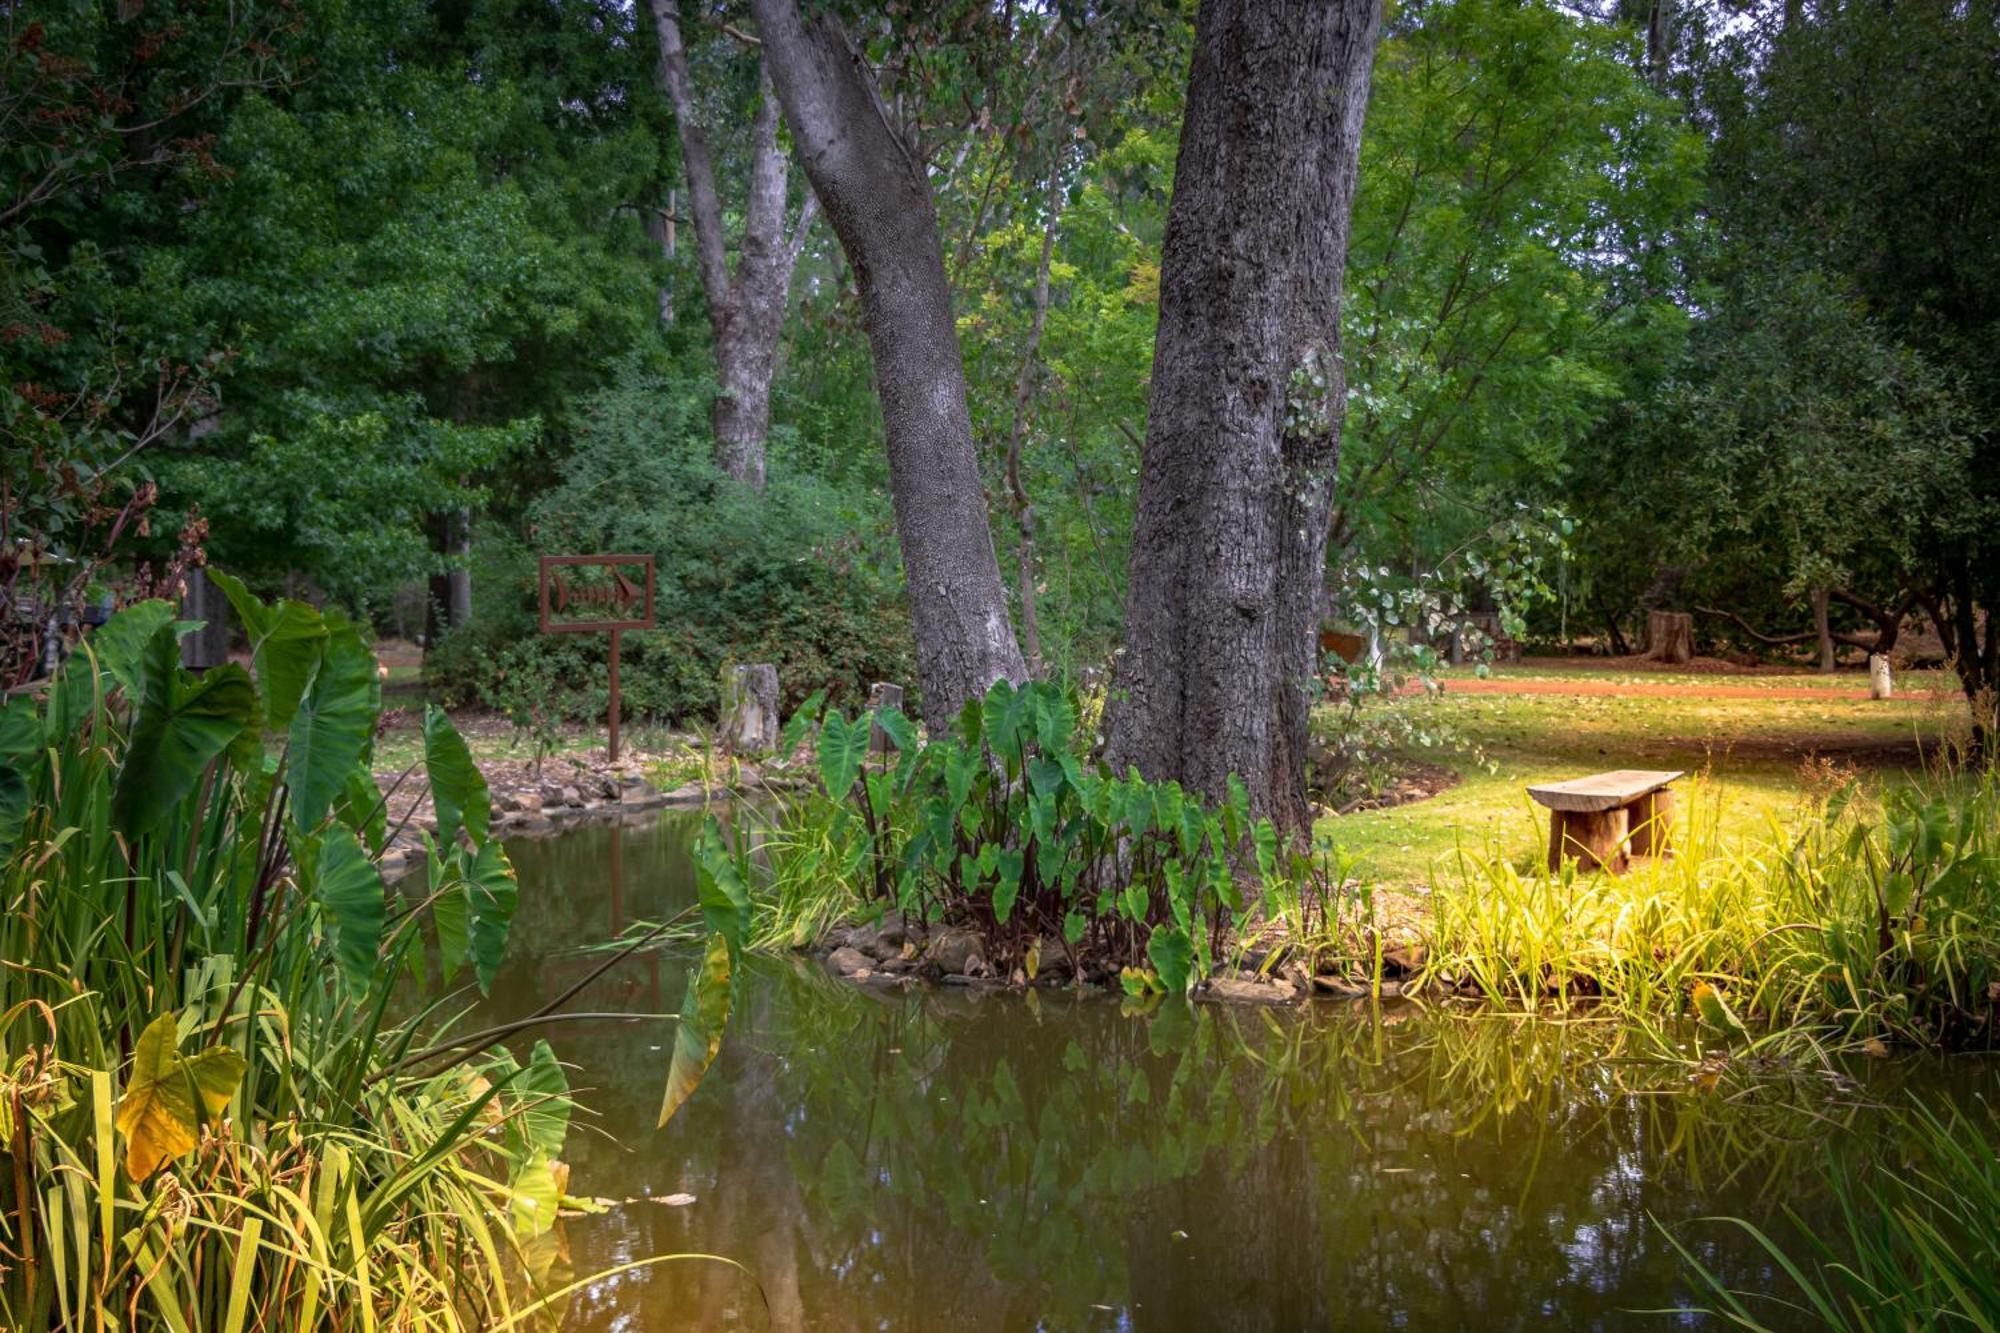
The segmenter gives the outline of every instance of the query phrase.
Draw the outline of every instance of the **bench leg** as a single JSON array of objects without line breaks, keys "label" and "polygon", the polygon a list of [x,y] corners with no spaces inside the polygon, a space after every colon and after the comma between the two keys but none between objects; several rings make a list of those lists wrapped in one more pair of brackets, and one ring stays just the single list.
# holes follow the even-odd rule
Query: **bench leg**
[{"label": "bench leg", "polygon": [[1606,869],[1613,873],[1622,873],[1628,866],[1626,844],[1630,827],[1629,806],[1601,812],[1574,812],[1552,811],[1549,862],[1551,871],[1558,870],[1563,857],[1575,858],[1581,870]]},{"label": "bench leg", "polygon": [[1630,848],[1634,856],[1667,856],[1672,854],[1671,844],[1675,813],[1675,793],[1668,787],[1638,798],[1630,805]]}]

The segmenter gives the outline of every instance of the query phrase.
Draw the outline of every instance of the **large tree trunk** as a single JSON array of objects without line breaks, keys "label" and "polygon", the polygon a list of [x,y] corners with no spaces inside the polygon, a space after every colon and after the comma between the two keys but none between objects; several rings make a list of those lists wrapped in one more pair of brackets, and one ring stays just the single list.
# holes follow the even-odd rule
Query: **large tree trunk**
[{"label": "large tree trunk", "polygon": [[829,13],[802,20],[795,0],[752,0],[764,54],[806,172],[856,276],[882,404],[894,508],[910,600],[923,714],[935,731],[997,679],[1023,680],[1026,670],[1009,618],[975,454],[962,363],[933,203],[920,160],[889,121],[871,76]]},{"label": "large tree trunk", "polygon": [[809,193],[788,240],[784,221],[790,166],[778,138],[779,109],[760,61],[758,106],[752,123],[750,167],[738,259],[731,272],[713,157],[689,73],[676,0],[651,0],[659,51],[655,78],[674,106],[698,250],[700,273],[712,328],[719,390],[712,411],[716,461],[729,475],[759,490],[765,485],[770,392],[777,345],[784,326],[791,277],[818,205]]},{"label": "large tree trunk", "polygon": [[1304,784],[1305,743],[1344,391],[1338,356],[1338,309],[1358,154],[1379,15],[1376,0],[1208,0],[1201,9],[1162,264],[1161,306],[1131,562],[1124,656],[1108,744],[1111,761],[1219,798],[1231,773],[1242,777],[1257,808],[1294,831],[1310,824]]}]

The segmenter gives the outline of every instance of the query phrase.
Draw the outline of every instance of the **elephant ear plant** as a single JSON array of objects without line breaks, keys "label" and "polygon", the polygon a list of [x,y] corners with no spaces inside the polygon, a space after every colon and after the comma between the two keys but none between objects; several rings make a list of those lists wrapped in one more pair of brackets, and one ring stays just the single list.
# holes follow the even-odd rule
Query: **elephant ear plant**
[{"label": "elephant ear plant", "polygon": [[287,600],[267,606],[226,575],[215,574],[247,632],[251,660],[194,674],[178,664],[182,624],[164,601],[129,606],[94,633],[50,684],[0,706],[0,1143],[12,1166],[0,1172],[0,1326],[167,1328],[486,1327],[518,1318],[548,1295],[533,1289],[560,1247],[543,1244],[565,1197],[560,1153],[571,1110],[567,1079],[545,1042],[522,1064],[498,1044],[552,1013],[489,1031],[454,1035],[424,981],[492,986],[517,897],[513,871],[490,826],[487,786],[445,714],[425,717],[425,763],[437,824],[422,874],[392,889],[378,867],[392,832],[371,767],[381,691],[373,652],[343,614]]},{"label": "elephant ear plant", "polygon": [[1040,681],[1018,688],[1003,680],[965,707],[948,730],[921,743],[910,720],[891,708],[872,717],[894,753],[870,759],[871,719],[828,712],[820,722],[817,757],[823,792],[796,804],[758,846],[756,857],[714,825],[697,848],[698,872],[705,885],[765,880],[778,921],[822,923],[837,913],[815,896],[815,886],[837,886],[849,907],[893,906],[909,918],[977,933],[984,958],[1028,975],[1061,963],[1072,976],[1113,975],[1134,996],[1184,992],[1217,967],[1240,942],[1231,927],[1254,899],[1265,919],[1285,921],[1295,937],[1348,929],[1340,877],[1328,875],[1328,857],[1284,844],[1268,819],[1253,816],[1244,783],[1231,779],[1224,802],[1211,807],[1173,782],[1150,783],[1131,770],[1121,776],[1079,751],[1075,705],[1058,686]]}]

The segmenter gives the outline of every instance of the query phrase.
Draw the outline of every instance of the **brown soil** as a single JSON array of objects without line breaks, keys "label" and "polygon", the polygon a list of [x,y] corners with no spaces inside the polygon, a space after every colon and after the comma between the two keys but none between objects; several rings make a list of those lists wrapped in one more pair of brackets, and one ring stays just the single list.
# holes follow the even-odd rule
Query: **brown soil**
[{"label": "brown soil", "polygon": [[[1444,692],[1455,694],[1499,694],[1785,700],[1790,701],[1864,701],[1870,698],[1868,689],[1707,684],[1677,684],[1580,678],[1573,680],[1533,679],[1491,677],[1454,679],[1441,683]],[[1939,691],[1902,691],[1899,698],[1943,698]]]},{"label": "brown soil", "polygon": [[1460,774],[1445,766],[1417,761],[1383,790],[1339,807],[1336,812],[1343,815],[1360,812],[1387,809],[1429,799],[1457,785],[1463,780]]}]

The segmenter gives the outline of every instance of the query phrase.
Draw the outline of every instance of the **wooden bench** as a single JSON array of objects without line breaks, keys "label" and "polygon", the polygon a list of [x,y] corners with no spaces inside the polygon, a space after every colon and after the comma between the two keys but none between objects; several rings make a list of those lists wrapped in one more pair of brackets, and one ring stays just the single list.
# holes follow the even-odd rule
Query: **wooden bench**
[{"label": "wooden bench", "polygon": [[1552,811],[1548,860],[1550,871],[1559,869],[1563,857],[1573,857],[1584,870],[1602,868],[1622,874],[1632,855],[1666,854],[1673,820],[1674,794],[1669,785],[1684,775],[1679,771],[1618,770],[1552,784],[1528,786],[1530,797]]}]

